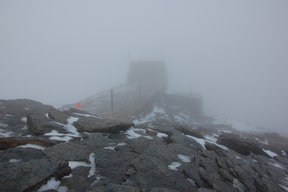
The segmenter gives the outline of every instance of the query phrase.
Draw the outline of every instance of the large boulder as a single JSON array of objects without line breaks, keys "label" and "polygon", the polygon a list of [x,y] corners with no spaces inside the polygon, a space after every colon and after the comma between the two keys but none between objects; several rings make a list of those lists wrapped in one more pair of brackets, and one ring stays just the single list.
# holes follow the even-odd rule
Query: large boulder
[{"label": "large boulder", "polygon": [[256,144],[249,141],[239,136],[232,134],[224,133],[220,135],[217,140],[217,143],[225,146],[232,150],[233,150],[243,155],[249,155],[253,153],[254,154],[263,155],[267,157],[271,157],[266,153],[259,147]]},{"label": "large boulder", "polygon": [[[39,102],[31,100],[25,99],[18,99],[14,100],[0,100],[1,109],[0,114],[0,137],[12,137],[24,135],[34,135],[33,131],[31,132],[27,131],[27,115],[37,115],[39,120],[38,126],[42,123],[47,123],[47,121],[52,120],[65,124],[68,117],[68,115],[61,112],[56,109],[52,106],[43,104]],[[38,132],[35,128],[36,134],[42,134],[41,128]],[[37,127],[37,122],[36,125]],[[52,125],[47,125],[50,126]]]},{"label": "large boulder", "polygon": [[82,117],[72,124],[81,132],[96,132],[113,133],[117,133],[121,131],[125,131],[132,127],[134,124],[131,122],[121,122],[116,120],[108,119],[101,119],[93,117]]},{"label": "large boulder", "polygon": [[68,142],[70,143],[62,143],[55,145],[54,146],[43,150],[43,153],[49,158],[53,157],[54,158],[61,159],[69,161],[89,161],[89,155],[91,152],[85,145],[81,145],[74,143]]},{"label": "large boulder", "polygon": [[16,147],[20,145],[24,145],[31,144],[38,145],[44,147],[50,147],[56,144],[57,143],[56,141],[52,141],[42,137],[35,138],[25,137],[13,138],[9,137],[11,138],[0,138],[0,150],[7,150],[5,149]]},{"label": "large boulder", "polygon": [[26,162],[10,163],[0,163],[0,181],[1,191],[35,191],[48,181],[50,178],[54,177],[58,180],[64,177],[65,175],[69,175],[72,169],[68,166],[68,162],[55,159],[32,159]]}]

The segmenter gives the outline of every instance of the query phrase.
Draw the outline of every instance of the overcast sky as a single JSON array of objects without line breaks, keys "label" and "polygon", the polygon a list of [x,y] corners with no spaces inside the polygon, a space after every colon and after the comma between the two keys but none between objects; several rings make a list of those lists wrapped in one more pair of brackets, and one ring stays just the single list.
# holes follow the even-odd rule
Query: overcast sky
[{"label": "overcast sky", "polygon": [[159,60],[163,57],[166,62],[169,73],[169,89],[189,92],[191,85],[193,93],[198,93],[203,96],[205,112],[269,128],[287,130],[288,122],[288,0],[269,1],[265,0],[245,1],[171,1],[167,0],[147,1],[124,0],[118,1],[75,1],[69,0],[27,1],[0,0],[0,99],[6,99],[27,98],[36,100],[46,104],[63,104],[74,103],[99,92],[125,82],[128,70],[129,52],[131,60]]}]

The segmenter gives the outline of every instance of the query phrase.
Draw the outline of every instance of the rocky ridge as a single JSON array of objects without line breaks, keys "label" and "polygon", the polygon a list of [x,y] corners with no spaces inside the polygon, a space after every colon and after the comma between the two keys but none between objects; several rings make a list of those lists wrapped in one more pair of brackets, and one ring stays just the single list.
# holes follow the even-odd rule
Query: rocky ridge
[{"label": "rocky ridge", "polygon": [[64,111],[60,111],[51,106],[42,104],[31,100],[22,99],[18,100],[0,100],[0,191],[89,191],[93,192],[124,191],[158,192],[195,191],[201,192],[216,191],[288,191],[288,139],[276,133],[266,132],[256,129],[252,132],[244,131],[229,122],[225,123],[212,117],[205,116],[201,119],[194,119],[190,117],[187,111],[179,109],[174,106],[168,106],[160,100],[152,106],[153,110],[133,116],[133,122],[122,122],[111,119],[106,119],[90,113],[73,108]]}]

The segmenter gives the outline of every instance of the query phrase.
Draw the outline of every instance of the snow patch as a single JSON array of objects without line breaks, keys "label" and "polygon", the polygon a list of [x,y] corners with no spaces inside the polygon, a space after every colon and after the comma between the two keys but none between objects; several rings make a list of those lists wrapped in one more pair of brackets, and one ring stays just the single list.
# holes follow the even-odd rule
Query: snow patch
[{"label": "snow patch", "polygon": [[13,117],[14,115],[9,114],[5,114],[6,117]]},{"label": "snow patch", "polygon": [[276,162],[270,163],[269,161],[269,164],[274,166],[275,167],[285,170],[285,168],[280,164]]},{"label": "snow patch", "polygon": [[284,189],[284,190],[288,191],[288,187],[283,185],[279,185],[281,184],[278,185]]},{"label": "snow patch", "polygon": [[186,136],[195,140],[197,140],[195,141],[202,145],[203,148],[206,149],[205,146],[205,141],[210,142],[208,143],[212,143],[221,148],[225,150],[229,150],[228,149],[226,146],[218,144],[218,143],[215,142],[218,140],[213,137],[205,135],[207,136],[204,136],[205,139],[201,139],[196,137],[194,137],[190,135],[184,135]]},{"label": "snow patch", "polygon": [[93,151],[91,154],[90,152],[89,158],[90,164],[85,163],[87,162],[81,161],[69,161],[68,160],[69,164],[68,166],[72,169],[76,169],[74,168],[81,166],[87,167],[91,167],[90,168],[89,172],[88,177],[90,177],[94,175],[96,170],[95,163],[95,154]]},{"label": "snow patch", "polygon": [[44,147],[39,145],[31,144],[28,144],[24,145],[20,145],[16,147],[29,148],[33,148],[41,150],[44,150],[46,148]]},{"label": "snow patch", "polygon": [[137,133],[134,131],[142,131],[144,134],[146,131],[146,130],[138,128],[131,127],[130,129],[123,133],[128,135],[126,136],[130,139],[139,138],[137,137],[142,137],[142,136],[147,138],[149,139],[153,139],[153,137],[149,136],[144,136]]},{"label": "snow patch", "polygon": [[87,117],[93,117],[98,119],[102,119],[104,118],[94,116],[94,115],[87,114],[83,114],[74,112],[75,116],[76,115]]},{"label": "snow patch", "polygon": [[238,179],[234,178],[233,181],[233,187],[237,188],[240,192],[244,192],[245,191],[245,187],[244,186]]},{"label": "snow patch", "polygon": [[[204,138],[208,140],[214,142],[212,143],[216,143],[217,139],[217,138],[212,137],[214,136],[205,135]],[[216,134],[215,133],[215,135],[216,135]],[[217,134],[217,136],[218,136],[218,135]]]},{"label": "snow patch", "polygon": [[69,167],[72,169],[76,169],[74,168],[82,166],[86,167],[90,167],[90,165],[83,161],[69,161]]},{"label": "snow patch", "polygon": [[284,150],[281,150],[281,154],[284,156],[288,156],[287,155]]},{"label": "snow patch", "polygon": [[157,135],[157,137],[161,138],[165,137],[169,137],[168,136],[167,134],[158,132]]},{"label": "snow patch", "polygon": [[0,129],[0,137],[10,137],[11,134],[13,134],[13,132],[4,130],[5,129]]},{"label": "snow patch", "polygon": [[108,147],[104,147],[104,149],[113,150],[115,150],[115,146],[106,146]]},{"label": "snow patch", "polygon": [[72,139],[74,138],[67,136],[58,137],[60,136],[53,136],[48,138],[51,140],[62,141],[63,141],[67,142],[71,140]]},{"label": "snow patch", "polygon": [[47,113],[44,115],[48,118],[49,118],[49,114]]},{"label": "snow patch", "polygon": [[205,140],[203,139],[197,138],[190,135],[185,135],[186,137],[191,138],[195,140],[197,141],[195,142],[197,142],[201,145],[202,145],[203,148],[206,149],[205,146]]},{"label": "snow patch", "polygon": [[126,143],[118,143],[117,146],[122,146],[126,145]]},{"label": "snow patch", "polygon": [[88,177],[90,177],[94,175],[96,170],[95,163],[95,153],[93,152],[89,155],[90,167],[92,168],[90,168]]},{"label": "snow patch", "polygon": [[268,154],[268,155],[272,157],[277,156],[279,155],[269,150],[261,149]]},{"label": "snow patch", "polygon": [[27,117],[22,117],[21,120],[23,122],[27,122]]},{"label": "snow patch", "polygon": [[259,139],[255,137],[256,140],[263,144],[268,145],[269,145],[268,140],[266,138],[264,142]]},{"label": "snow patch", "polygon": [[156,105],[154,105],[154,107],[151,113],[146,115],[143,119],[143,117],[139,119],[134,120],[133,122],[135,125],[140,124],[142,124],[153,121],[155,120],[156,114],[166,114],[164,109],[160,108]]},{"label": "snow patch", "polygon": [[177,156],[182,162],[189,163],[191,162],[191,158],[188,156],[183,155],[179,154]]},{"label": "snow patch", "polygon": [[172,162],[169,166],[168,164],[169,169],[177,171],[178,170],[177,167],[181,166],[181,163],[177,162]]},{"label": "snow patch", "polygon": [[11,159],[10,158],[9,163],[16,163],[21,161],[21,159]]},{"label": "snow patch", "polygon": [[53,130],[50,132],[43,135],[47,136],[53,136],[48,138],[52,140],[64,141],[68,142],[70,140],[74,138],[72,137],[81,138],[82,138],[80,133],[77,130],[72,124],[80,118],[72,117],[70,116],[67,120],[68,123],[66,125],[58,122],[52,122],[54,123],[63,126],[64,129],[70,133],[65,134],[63,133],[59,133],[58,131],[54,130]]},{"label": "snow patch", "polygon": [[48,183],[40,187],[37,191],[37,192],[41,192],[51,189],[53,189],[59,192],[66,192],[68,190],[67,187],[63,186],[59,186],[61,182],[57,180],[56,182],[56,180],[53,176],[51,179],[46,182]]}]

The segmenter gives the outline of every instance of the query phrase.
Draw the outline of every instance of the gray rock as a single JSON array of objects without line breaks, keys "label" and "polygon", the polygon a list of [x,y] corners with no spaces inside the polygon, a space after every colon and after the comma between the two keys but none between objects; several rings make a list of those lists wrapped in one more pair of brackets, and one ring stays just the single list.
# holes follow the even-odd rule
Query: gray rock
[{"label": "gray rock", "polygon": [[41,159],[46,158],[46,157],[42,151],[42,150],[31,148],[11,148],[4,151],[3,152],[1,156],[0,154],[0,163],[9,162],[9,161],[24,162],[34,159]]},{"label": "gray rock", "polygon": [[51,158],[51,157],[59,159],[61,159],[69,161],[85,161],[89,162],[89,155],[91,152],[85,145],[81,145],[74,143],[70,142],[68,143],[62,143],[55,145],[52,147],[44,149],[43,152],[47,157]]},{"label": "gray rock", "polygon": [[100,119],[92,117],[82,117],[77,121],[72,124],[80,131],[83,132],[97,132],[112,133],[116,133],[121,131],[125,131],[132,127],[134,124],[131,122],[121,122],[116,120],[106,119]]},{"label": "gray rock", "polygon": [[36,159],[25,162],[19,163],[0,163],[0,181],[1,191],[23,191],[25,190],[30,191],[34,191],[41,187],[48,180],[52,177],[54,177],[59,180],[64,176],[70,174],[71,170],[66,161],[61,161],[54,159]]},{"label": "gray rock", "polygon": [[263,155],[267,157],[271,157],[266,153],[259,147],[255,144],[249,141],[244,139],[239,136],[232,134],[224,133],[226,134],[222,134],[218,137],[217,142],[218,143],[227,147],[243,155],[249,155],[253,153],[254,154]]},{"label": "gray rock", "polygon": [[186,178],[186,177],[180,170],[183,170],[180,168],[172,171],[169,167],[173,162],[181,162],[181,164],[185,164],[177,157],[177,154],[181,154],[189,156],[193,155],[190,149],[184,147],[178,144],[170,144],[168,145],[152,145],[147,148],[142,154],[139,158],[132,160],[132,166],[136,171],[135,175],[130,175],[130,177],[126,180],[141,188],[146,188],[155,187],[175,190],[184,191],[192,191],[197,188],[194,182]]},{"label": "gray rock", "polygon": [[205,139],[201,133],[200,133],[196,130],[192,130],[191,128],[183,126],[177,125],[175,125],[174,128],[181,131],[182,133],[193,136],[197,138]]},{"label": "gray rock", "polygon": [[180,192],[177,190],[163,188],[160,188],[154,187],[152,188],[144,191],[147,192]]},{"label": "gray rock", "polygon": [[46,138],[42,137],[19,137],[17,138],[10,137],[6,138],[0,138],[0,150],[5,150],[11,148],[16,147],[20,145],[33,144],[38,145],[44,147],[50,147],[58,143],[57,141],[52,141]]},{"label": "gray rock", "polygon": [[179,133],[174,133],[170,138],[173,143],[182,145],[188,148],[190,148],[194,150],[199,150],[203,148],[201,144],[198,143],[198,142],[191,138],[189,138]]},{"label": "gray rock", "polygon": [[140,192],[140,189],[136,187],[134,187],[122,185],[112,183],[106,186],[95,188],[91,190],[88,191],[90,192]]},{"label": "gray rock", "polygon": [[28,114],[27,117],[27,123],[29,130],[31,130],[34,134],[39,135],[43,135],[43,134],[51,132],[53,130],[55,130],[61,133],[68,133],[68,132],[64,130],[62,125],[56,124],[55,122],[51,122],[47,117],[39,115]]}]

